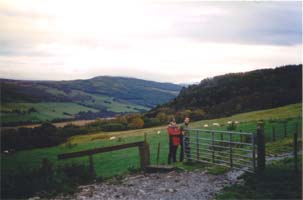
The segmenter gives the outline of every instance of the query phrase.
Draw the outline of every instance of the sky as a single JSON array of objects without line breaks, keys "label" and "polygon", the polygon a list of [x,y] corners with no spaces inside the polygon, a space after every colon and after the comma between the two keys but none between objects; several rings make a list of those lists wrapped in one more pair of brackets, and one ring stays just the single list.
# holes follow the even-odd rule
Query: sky
[{"label": "sky", "polygon": [[243,72],[263,68],[272,68],[288,64],[302,64],[302,2],[278,1],[232,1],[228,2],[198,1],[119,1],[85,0],[81,1],[59,0],[0,0],[0,78],[31,80],[62,80],[85,79],[103,75],[133,77],[163,82],[184,83],[190,83],[197,82],[205,78],[232,72]]}]

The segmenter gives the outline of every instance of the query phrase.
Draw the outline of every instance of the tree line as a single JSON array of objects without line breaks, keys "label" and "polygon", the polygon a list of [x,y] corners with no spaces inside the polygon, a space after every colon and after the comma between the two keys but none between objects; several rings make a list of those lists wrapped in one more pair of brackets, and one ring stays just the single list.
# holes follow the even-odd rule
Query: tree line
[{"label": "tree line", "polygon": [[150,117],[154,117],[163,112],[172,115],[177,115],[181,112],[185,112],[189,110],[193,113],[199,111],[198,119],[207,119],[220,117],[224,117],[239,113],[263,109],[267,109],[295,103],[302,102],[302,64],[298,65],[290,65],[274,68],[276,69],[265,69],[242,73],[233,73],[202,80],[199,84],[193,85],[182,89],[177,97],[168,103],[158,106],[146,113],[146,116]]}]

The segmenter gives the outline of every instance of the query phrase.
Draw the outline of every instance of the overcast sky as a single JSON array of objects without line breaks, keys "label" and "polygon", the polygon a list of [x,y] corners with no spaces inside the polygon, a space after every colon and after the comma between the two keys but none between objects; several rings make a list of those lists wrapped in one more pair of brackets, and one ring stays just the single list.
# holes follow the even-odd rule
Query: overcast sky
[{"label": "overcast sky", "polygon": [[99,1],[85,0],[81,1],[59,0],[1,0],[0,5],[0,78],[47,80],[58,80],[83,79],[101,75],[123,76],[140,78],[164,82],[185,83],[199,81],[204,78],[231,72],[241,72],[261,68],[267,68],[290,64],[297,64],[302,63],[302,17],[301,2],[240,2],[172,1]]}]

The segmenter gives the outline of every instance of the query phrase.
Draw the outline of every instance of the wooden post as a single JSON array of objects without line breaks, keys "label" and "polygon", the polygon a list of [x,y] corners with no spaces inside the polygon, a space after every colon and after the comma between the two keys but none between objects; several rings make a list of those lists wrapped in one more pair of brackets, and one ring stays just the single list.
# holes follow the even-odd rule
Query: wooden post
[{"label": "wooden post", "polygon": [[253,133],[251,137],[252,143],[252,159],[253,169],[255,173],[256,171],[255,156],[255,134]]},{"label": "wooden post", "polygon": [[145,157],[146,161],[146,165],[150,165],[150,156],[149,145],[147,141],[147,134],[145,131],[144,136],[144,152],[146,159]]},{"label": "wooden post", "polygon": [[298,145],[297,139],[298,141],[298,124],[296,124],[296,127],[294,135],[294,160],[295,174],[298,174],[298,165],[297,160],[298,158],[297,159],[298,154],[297,156],[298,152],[298,148],[297,145],[298,147],[297,143]]},{"label": "wooden post", "polygon": [[275,141],[276,141],[275,127],[273,125],[272,130],[272,140]]},{"label": "wooden post", "polygon": [[221,145],[224,146],[224,141],[223,143],[224,137],[223,139],[223,134],[222,132],[220,136],[221,138]]},{"label": "wooden post", "polygon": [[143,143],[145,144],[139,146],[138,149],[139,147],[140,161],[140,165],[141,169],[145,169],[150,163],[149,152],[149,145],[147,143]]},{"label": "wooden post", "polygon": [[89,170],[91,178],[94,178],[95,177],[95,173],[93,161],[93,156],[91,155],[89,155]]},{"label": "wooden post", "polygon": [[158,143],[157,154],[157,165],[159,165],[160,149],[160,142]]},{"label": "wooden post", "polygon": [[285,120],[284,125],[284,137],[288,136],[287,135],[287,122]]},{"label": "wooden post", "polygon": [[198,131],[196,131],[196,146],[197,150],[196,157],[197,155],[197,159],[198,161],[200,157],[199,154],[199,144],[198,135]]},{"label": "wooden post", "polygon": [[264,123],[263,121],[259,121],[257,125],[257,172],[263,172],[265,168],[265,144],[264,127]]},{"label": "wooden post", "polygon": [[232,169],[233,165],[233,158],[232,153],[233,155],[232,146],[232,133],[229,133],[229,140],[230,154],[230,166]]},{"label": "wooden post", "polygon": [[298,123],[296,123],[296,127],[294,135],[294,176],[296,192],[298,197],[300,196],[300,186],[299,181],[300,183],[299,175],[298,166],[297,159],[298,161],[297,155],[298,149],[297,145],[298,143],[297,139],[298,141],[298,131],[299,133],[298,127]]},{"label": "wooden post", "polygon": [[215,160],[215,156],[214,152],[215,154],[214,141],[214,132],[211,132],[212,144],[212,148],[213,146],[212,151],[212,161],[214,164]]}]

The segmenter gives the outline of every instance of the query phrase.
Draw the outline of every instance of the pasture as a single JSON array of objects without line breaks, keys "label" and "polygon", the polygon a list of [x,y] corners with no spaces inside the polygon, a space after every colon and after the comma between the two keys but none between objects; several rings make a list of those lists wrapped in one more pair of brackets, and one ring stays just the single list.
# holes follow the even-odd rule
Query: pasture
[{"label": "pasture", "polygon": [[[82,163],[88,166],[88,157],[75,158],[67,160],[57,160],[57,155],[63,153],[108,146],[144,140],[144,134],[147,134],[147,139],[150,146],[150,156],[152,164],[156,164],[157,148],[160,142],[160,164],[164,164],[167,162],[168,144],[168,140],[165,126],[151,128],[116,132],[101,132],[71,137],[66,143],[54,147],[20,151],[10,155],[5,155],[1,156],[2,168],[2,173],[11,173],[22,168],[36,168],[40,166],[42,158],[47,158],[57,166],[68,163]],[[294,131],[295,124],[299,124],[300,134],[302,131],[302,123],[301,104],[295,104],[274,109],[245,113],[224,118],[198,121],[191,124],[192,128],[202,128],[205,124],[209,124],[209,129],[220,129],[226,130],[228,121],[239,121],[236,130],[240,130],[250,132],[255,130],[257,120],[265,120],[265,133],[268,141],[271,141],[271,132],[272,126],[277,126],[277,140],[281,139],[284,135],[283,125],[287,120],[288,128],[287,130],[289,138]],[[139,167],[138,148],[129,149],[101,154],[97,154],[93,156],[96,175],[104,178],[122,174]],[[214,123],[220,123],[220,127],[211,125]],[[115,138],[110,140],[110,137]]]},{"label": "pasture", "polygon": [[[74,115],[81,111],[87,112],[88,111],[94,112],[98,112],[98,110],[80,105],[75,103],[50,102],[42,102],[38,103],[7,103],[1,105],[1,119],[3,123],[10,122],[18,122],[31,121],[36,124],[37,122],[51,120],[61,118],[69,119],[74,117]],[[30,109],[34,109],[34,111],[30,112]]]}]

